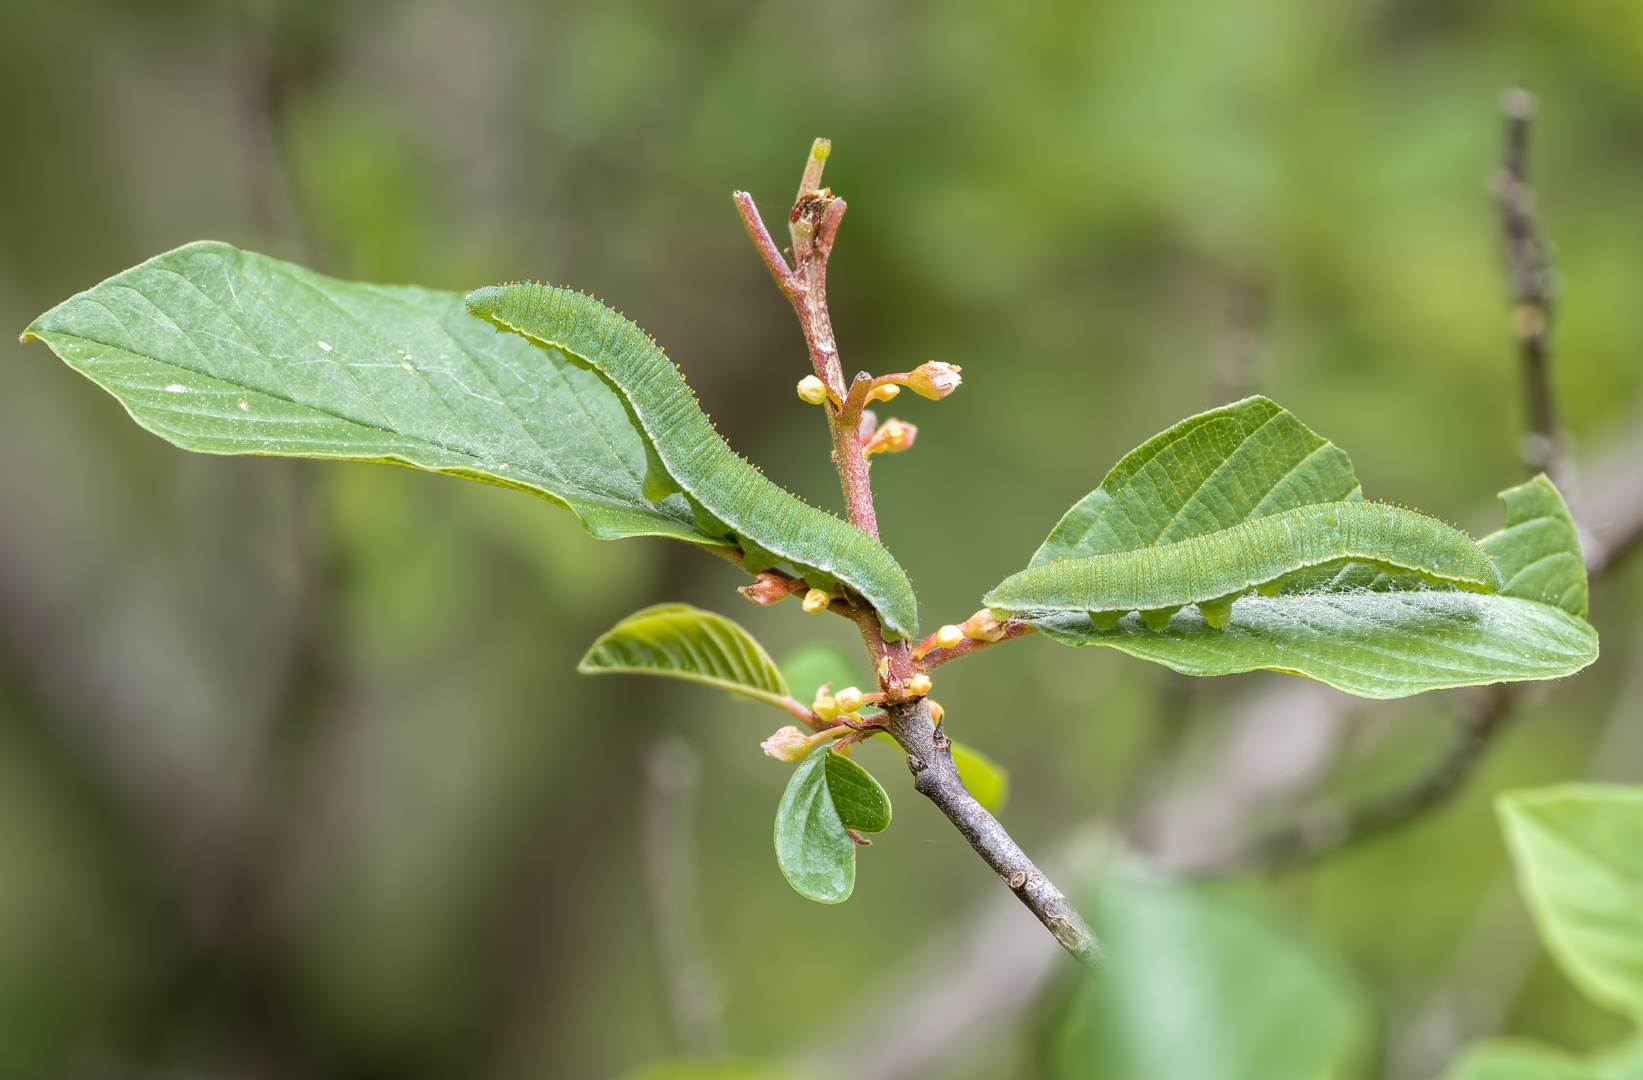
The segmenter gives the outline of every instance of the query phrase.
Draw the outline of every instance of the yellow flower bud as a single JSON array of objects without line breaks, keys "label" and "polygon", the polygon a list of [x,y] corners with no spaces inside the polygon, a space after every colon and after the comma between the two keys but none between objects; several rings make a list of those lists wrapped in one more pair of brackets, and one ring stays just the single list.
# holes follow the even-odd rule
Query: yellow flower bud
[{"label": "yellow flower bud", "polygon": [[813,405],[819,405],[827,399],[827,389],[822,380],[812,374],[800,380],[797,386],[798,396],[804,401]]},{"label": "yellow flower bud", "polygon": [[966,637],[989,642],[996,642],[1003,639],[1006,627],[993,616],[990,610],[982,609],[963,624],[961,630]]},{"label": "yellow flower bud", "polygon": [[935,400],[943,398],[952,392],[961,384],[960,366],[934,361],[922,365],[909,374],[905,382],[908,387],[922,396]]},{"label": "yellow flower bud", "polygon": [[820,589],[811,588],[806,594],[802,602],[803,610],[809,613],[817,613],[826,609],[831,601],[828,593]]},{"label": "yellow flower bud", "polygon": [[869,396],[869,400],[888,401],[897,395],[900,391],[900,387],[892,382],[876,387]]},{"label": "yellow flower bud", "polygon": [[878,429],[863,445],[863,454],[871,454],[881,452],[897,452],[905,450],[912,446],[917,434],[917,426],[890,417]]},{"label": "yellow flower bud", "polygon": [[927,707],[933,723],[940,724],[944,718],[944,710],[942,706],[933,700],[927,701]]},{"label": "yellow flower bud", "polygon": [[834,695],[835,704],[841,714],[853,714],[863,705],[863,694],[859,688],[851,686],[842,689]]},{"label": "yellow flower bud", "polygon": [[838,715],[839,711],[834,698],[824,694],[819,694],[813,702],[811,706],[812,711],[823,721],[830,721]]},{"label": "yellow flower bud", "polygon": [[805,758],[813,744],[810,737],[805,735],[797,726],[789,725],[780,729],[759,745],[766,755],[785,762],[795,762]]},{"label": "yellow flower bud", "polygon": [[906,694],[913,697],[921,697],[929,693],[932,687],[932,681],[928,674],[921,672],[914,675],[905,685]]},{"label": "yellow flower bud", "polygon": [[962,629],[956,625],[949,624],[941,627],[935,635],[935,642],[938,647],[945,648],[953,648],[965,640],[965,635]]}]

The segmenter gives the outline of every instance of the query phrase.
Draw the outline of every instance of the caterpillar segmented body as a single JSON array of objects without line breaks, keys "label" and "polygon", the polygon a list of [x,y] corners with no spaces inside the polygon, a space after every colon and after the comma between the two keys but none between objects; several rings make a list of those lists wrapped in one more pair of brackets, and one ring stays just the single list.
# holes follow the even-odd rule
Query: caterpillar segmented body
[{"label": "caterpillar segmented body", "polygon": [[643,494],[654,502],[680,491],[689,501],[704,533],[733,540],[743,549],[745,569],[757,573],[785,558],[811,585],[828,591],[840,581],[866,598],[879,613],[887,640],[915,635],[917,630],[917,603],[910,581],[889,551],[853,525],[806,504],[771,481],[733,451],[704,414],[678,369],[640,328],[610,308],[575,291],[529,282],[479,288],[467,297],[467,311],[536,344],[562,351],[576,364],[593,370],[621,396],[644,442],[647,464]]},{"label": "caterpillar segmented body", "polygon": [[1431,583],[1490,593],[1501,589],[1501,576],[1477,542],[1445,523],[1410,510],[1379,503],[1339,502],[1307,505],[1186,540],[1127,551],[1056,561],[1027,569],[1005,580],[983,599],[995,613],[1087,611],[1099,629],[1109,627],[1128,612],[1139,611],[1149,629],[1162,630],[1176,609],[1195,603],[1213,629],[1227,626],[1233,600],[1253,588],[1270,595],[1277,592],[1285,576],[1309,568],[1352,562],[1369,564],[1389,573],[1414,574]]}]

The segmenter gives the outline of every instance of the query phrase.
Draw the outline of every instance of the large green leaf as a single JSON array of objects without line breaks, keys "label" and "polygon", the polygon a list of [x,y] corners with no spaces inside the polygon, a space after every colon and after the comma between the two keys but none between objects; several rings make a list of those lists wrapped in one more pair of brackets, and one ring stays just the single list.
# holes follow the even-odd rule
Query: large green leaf
[{"label": "large green leaf", "polygon": [[1487,1040],[1469,1049],[1443,1075],[1442,1080],[1600,1080],[1601,1074],[1565,1052],[1532,1041],[1516,1039]]},{"label": "large green leaf", "polygon": [[1582,619],[1587,615],[1588,595],[1587,575],[1577,529],[1563,498],[1544,473],[1531,481],[1499,493],[1505,507],[1505,527],[1480,542],[1504,578],[1502,593],[1558,607]]},{"label": "large green leaf", "polygon": [[1348,1074],[1364,1049],[1371,1022],[1364,999],[1332,962],[1261,908],[1212,890],[1114,875],[1101,885],[1094,911],[1109,962],[1082,985],[1050,1050],[1050,1076],[1075,1080],[1316,1080]]},{"label": "large green leaf", "polygon": [[1546,948],[1571,980],[1597,1002],[1643,1022],[1643,788],[1572,784],[1502,795],[1497,805],[1524,892]]},{"label": "large green leaf", "polygon": [[781,706],[790,696],[780,671],[762,647],[741,626],[722,616],[683,603],[651,606],[625,618],[595,641],[577,666],[582,674],[626,673],[660,675],[694,681]]},{"label": "large green leaf", "polygon": [[835,756],[827,744],[812,751],[795,769],[778,806],[774,828],[774,841],[779,867],[793,888],[805,897],[823,903],[838,903],[847,899],[853,890],[855,874],[855,842],[849,835],[828,789],[828,757]]},{"label": "large green leaf", "polygon": [[1361,498],[1361,490],[1346,453],[1301,424],[1291,413],[1264,397],[1256,396],[1185,419],[1130,452],[1108,473],[1101,485],[1069,510],[1034,555],[1030,565],[1169,543],[1224,529],[1251,518],[1266,516],[1303,505]]},{"label": "large green leaf", "polygon": [[[1309,676],[1361,697],[1394,698],[1442,688],[1564,677],[1590,664],[1599,655],[1597,634],[1578,614],[1584,610],[1584,569],[1567,509],[1550,483],[1539,480],[1501,493],[1507,508],[1506,527],[1482,542],[1510,583],[1499,596],[1433,589],[1407,575],[1387,575],[1355,564],[1344,571],[1295,576],[1277,596],[1246,595],[1232,604],[1230,624],[1212,630],[1193,606],[1176,613],[1164,630],[1150,631],[1136,614],[1100,631],[1083,613],[1055,613],[1030,619],[1053,640],[1072,646],[1103,645],[1194,675],[1217,675],[1269,668]],[[1151,535],[1158,520],[1149,519],[1145,530],[1133,525],[1147,504],[1137,490],[1158,492],[1164,506],[1193,507],[1196,520],[1204,520],[1203,507],[1229,505],[1219,493],[1247,472],[1256,490],[1268,490],[1275,475],[1311,475],[1312,465],[1273,465],[1261,454],[1225,470],[1209,467],[1231,442],[1196,445],[1197,423],[1225,409],[1183,422],[1126,457],[1109,477],[1123,498],[1098,499],[1099,491],[1080,504],[1107,507],[1089,536],[1107,546],[1100,550],[1062,548],[1069,555],[1100,554]],[[1346,483],[1351,469],[1333,446],[1325,444],[1305,457],[1326,464],[1338,487]],[[1165,447],[1185,444],[1176,456],[1190,462],[1165,469],[1166,452],[1155,448],[1177,431],[1185,431]],[[1269,498],[1254,504],[1262,517],[1283,509]],[[1216,528],[1226,528],[1231,512],[1213,518]],[[1282,445],[1305,449],[1308,440],[1286,439]],[[1227,410],[1247,409],[1266,399],[1252,399]],[[1159,537],[1170,542],[1182,537],[1165,531]],[[1254,497],[1243,493],[1240,505],[1249,506]],[[1127,523],[1121,533],[1111,521]]]},{"label": "large green leaf", "polygon": [[65,301],[34,320],[24,335],[45,341],[65,362],[116,396],[140,425],[184,449],[221,454],[259,454],[391,462],[528,490],[573,510],[591,534],[605,539],[656,533],[708,545],[726,543],[699,531],[682,495],[651,504],[641,492],[646,466],[643,445],[620,400],[593,372],[577,370],[560,353],[539,349],[466,314],[461,295],[404,286],[380,286],[337,281],[294,265],[215,242],[197,242],[155,257]]},{"label": "large green leaf", "polygon": [[1193,608],[1177,613],[1163,632],[1151,631],[1134,615],[1101,632],[1083,614],[1063,614],[1034,619],[1035,626],[1056,641],[1071,646],[1105,645],[1187,674],[1206,676],[1269,669],[1304,675],[1364,698],[1390,699],[1442,688],[1564,677],[1590,664],[1598,654],[1597,634],[1589,624],[1561,610],[1518,598],[1432,590],[1422,591],[1328,593],[1245,597],[1233,605],[1229,626],[1211,630]]}]

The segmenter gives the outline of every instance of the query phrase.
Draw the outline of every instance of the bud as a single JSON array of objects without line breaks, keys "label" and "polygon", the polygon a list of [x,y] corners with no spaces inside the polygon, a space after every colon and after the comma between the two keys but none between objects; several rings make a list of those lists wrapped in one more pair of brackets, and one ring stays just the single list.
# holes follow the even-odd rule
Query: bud
[{"label": "bud", "polygon": [[932,699],[927,702],[927,707],[933,723],[939,725],[944,718],[944,708]]},{"label": "bud", "polygon": [[883,452],[900,452],[912,446],[917,434],[917,426],[892,418],[887,420],[863,445],[864,454]]},{"label": "bud", "polygon": [[859,710],[863,703],[863,695],[859,688],[851,686],[842,689],[834,695],[835,704],[841,714],[852,714]]},{"label": "bud", "polygon": [[869,400],[888,401],[897,395],[900,391],[900,387],[893,383],[887,383],[876,387],[869,395]]},{"label": "bud", "polygon": [[965,640],[965,635],[962,629],[956,625],[949,624],[941,627],[935,635],[935,642],[938,647],[945,648],[953,648]]},{"label": "bud", "polygon": [[812,738],[805,735],[797,726],[789,725],[780,729],[759,745],[765,754],[783,762],[796,762],[804,758],[809,752],[813,744]]},{"label": "bud", "polygon": [[834,698],[825,694],[818,693],[811,706],[812,712],[816,714],[818,718],[824,721],[831,721],[838,715],[839,711]]},{"label": "bud", "polygon": [[738,588],[739,592],[754,603],[766,606],[778,602],[803,585],[802,581],[785,576],[768,572],[764,572],[757,575],[751,584]]},{"label": "bud", "polygon": [[806,594],[802,602],[803,610],[809,613],[817,613],[826,609],[831,601],[828,593],[820,589],[812,588]]},{"label": "bud", "polygon": [[961,384],[960,367],[943,362],[933,361],[920,366],[908,374],[904,384],[920,395],[933,400],[940,400],[955,390]]},{"label": "bud", "polygon": [[876,431],[878,425],[876,414],[871,410],[863,410],[857,432],[858,441],[864,444],[872,438]]},{"label": "bud", "polygon": [[919,671],[905,685],[905,692],[912,697],[921,697],[929,693],[932,687],[932,681],[928,674]]},{"label": "bud", "polygon": [[1003,639],[1005,632],[1004,625],[997,620],[988,609],[981,609],[961,626],[962,633],[967,637],[993,643]]},{"label": "bud", "polygon": [[797,383],[797,395],[804,401],[813,405],[820,405],[827,399],[827,388],[820,378],[814,375],[807,375]]}]

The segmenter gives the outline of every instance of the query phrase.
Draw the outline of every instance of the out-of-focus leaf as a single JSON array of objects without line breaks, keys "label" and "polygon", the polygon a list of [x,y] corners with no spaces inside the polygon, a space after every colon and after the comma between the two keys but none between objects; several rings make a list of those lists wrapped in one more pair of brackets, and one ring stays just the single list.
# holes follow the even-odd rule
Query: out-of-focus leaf
[{"label": "out-of-focus leaf", "polygon": [[1643,787],[1570,784],[1503,795],[1497,805],[1523,890],[1545,946],[1568,977],[1594,1001],[1643,1021]]},{"label": "out-of-focus leaf", "polygon": [[1576,527],[1562,496],[1544,473],[1529,482],[1499,493],[1505,507],[1505,527],[1480,542],[1500,570],[1504,583],[1501,593],[1558,607],[1582,619],[1587,615],[1588,595],[1587,573]]},{"label": "out-of-focus leaf", "polygon": [[1602,1080],[1602,1074],[1591,1070],[1579,1060],[1555,1048],[1527,1040],[1502,1039],[1485,1041],[1465,1051],[1443,1075],[1441,1080]]},{"label": "out-of-focus leaf", "polygon": [[698,682],[780,706],[789,694],[780,671],[762,647],[741,626],[720,615],[684,604],[662,604],[641,610],[624,619],[594,642],[576,668],[583,674],[623,673],[661,675]]},{"label": "out-of-focus leaf", "polygon": [[1222,630],[1211,630],[1193,607],[1177,613],[1165,631],[1147,631],[1138,615],[1130,615],[1108,630],[1096,630],[1086,615],[1064,614],[1033,619],[1034,625],[1054,640],[1071,646],[1106,645],[1190,675],[1218,675],[1268,668],[1308,676],[1358,696],[1388,700],[1434,689],[1566,676],[1590,664],[1598,655],[1598,636],[1589,624],[1557,608],[1521,599],[1454,591],[1382,591],[1246,596],[1234,603],[1230,624]]},{"label": "out-of-focus leaf", "polygon": [[196,242],[157,256],[65,301],[34,320],[24,335],[45,341],[64,361],[115,396],[141,426],[178,446],[207,453],[294,456],[397,463],[526,490],[572,509],[594,537],[666,535],[705,545],[727,543],[698,530],[687,502],[678,494],[653,504],[641,492],[646,466],[643,445],[620,400],[593,372],[577,370],[557,351],[543,350],[468,315],[461,295],[418,288],[345,282],[218,242]]},{"label": "out-of-focus leaf", "polygon": [[1363,998],[1327,958],[1263,910],[1217,892],[1114,875],[1102,884],[1093,910],[1109,956],[1107,966],[1083,983],[1049,1052],[1050,1075],[1068,1080],[1303,1080],[1348,1075],[1364,1047],[1371,1022]]},{"label": "out-of-focus leaf", "polygon": [[855,841],[849,836],[829,793],[827,779],[827,760],[833,755],[829,746],[823,745],[810,753],[796,768],[782,796],[775,819],[774,839],[778,865],[793,888],[805,897],[823,903],[840,903],[853,892],[855,872]]},{"label": "out-of-focus leaf", "polygon": [[1602,1080],[1643,1080],[1643,1035],[1635,1035],[1619,1045],[1605,1048],[1590,1055],[1587,1062],[1589,1068]]},{"label": "out-of-focus leaf", "polygon": [[1361,489],[1346,453],[1305,427],[1289,412],[1265,397],[1256,396],[1185,419],[1131,451],[1112,468],[1101,485],[1069,510],[1034,555],[1030,565],[1175,542],[1303,505],[1361,498]]},{"label": "out-of-focus leaf", "polygon": [[1007,801],[1009,787],[1008,774],[1004,767],[986,755],[966,744],[954,740],[951,744],[951,753],[965,787],[990,812],[997,813]]},{"label": "out-of-focus leaf", "polygon": [[778,665],[787,684],[801,700],[808,704],[821,686],[829,684],[834,691],[847,686],[868,686],[871,682],[860,674],[860,665],[843,649],[829,641],[817,640],[800,645],[783,656]]},{"label": "out-of-focus leaf", "polygon": [[838,753],[825,754],[827,787],[835,809],[843,825],[859,832],[881,832],[890,825],[891,807],[887,794],[877,780],[860,765],[850,758]]}]

